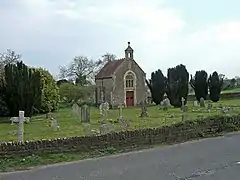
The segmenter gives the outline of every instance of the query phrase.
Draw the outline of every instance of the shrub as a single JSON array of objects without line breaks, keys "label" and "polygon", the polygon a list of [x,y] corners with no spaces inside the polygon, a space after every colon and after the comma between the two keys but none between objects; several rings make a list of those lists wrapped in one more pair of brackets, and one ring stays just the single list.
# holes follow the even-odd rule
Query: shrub
[{"label": "shrub", "polygon": [[53,111],[58,109],[59,105],[60,98],[59,93],[59,89],[55,80],[51,74],[46,70],[42,68],[35,68],[35,70],[39,72],[41,77],[42,92],[41,99],[41,105],[39,109],[41,113],[45,113]]}]

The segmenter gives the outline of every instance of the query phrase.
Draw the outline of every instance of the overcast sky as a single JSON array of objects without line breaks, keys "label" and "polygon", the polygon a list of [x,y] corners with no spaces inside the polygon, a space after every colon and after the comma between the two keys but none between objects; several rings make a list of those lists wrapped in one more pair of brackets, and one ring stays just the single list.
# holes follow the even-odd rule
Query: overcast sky
[{"label": "overcast sky", "polygon": [[107,52],[115,54],[120,58],[124,56],[124,51],[127,46],[129,40],[134,51],[135,59],[148,75],[153,71],[159,68],[165,73],[167,68],[175,66],[181,63],[185,65],[191,74],[198,70],[205,69],[209,74],[215,70],[221,73],[225,74],[229,77],[240,76],[240,0],[0,0],[0,52],[4,52],[9,48],[21,54],[25,63],[32,66],[43,66],[56,76],[58,74],[59,66],[68,64],[74,56],[81,55],[87,56],[93,59],[97,59],[103,54]]}]

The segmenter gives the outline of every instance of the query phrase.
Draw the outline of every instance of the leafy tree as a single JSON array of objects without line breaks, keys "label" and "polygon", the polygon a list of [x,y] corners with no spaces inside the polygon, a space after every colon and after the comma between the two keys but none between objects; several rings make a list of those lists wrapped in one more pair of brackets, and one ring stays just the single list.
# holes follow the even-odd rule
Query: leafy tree
[{"label": "leafy tree", "polygon": [[181,64],[173,68],[169,68],[167,74],[167,94],[169,99],[172,106],[177,107],[181,107],[181,102],[182,96],[185,100],[185,105],[187,102],[188,90],[189,74],[185,66]]},{"label": "leafy tree", "polygon": [[190,84],[194,90],[196,99],[199,101],[202,96],[205,100],[208,93],[208,75],[206,71],[202,70],[201,71],[197,71],[195,74],[194,79],[191,74],[191,77]]},{"label": "leafy tree", "polygon": [[148,83],[147,79],[146,82],[149,88],[152,95],[152,98],[153,102],[157,104],[158,106],[163,99],[163,96],[166,91],[166,79],[163,74],[161,70],[159,68],[157,71],[153,72],[152,71],[151,78]]},{"label": "leafy tree", "polygon": [[223,84],[223,79],[219,77],[218,73],[215,70],[212,75],[211,74],[208,80],[208,82],[210,93],[210,99],[214,102],[218,102],[220,98],[221,89]]},{"label": "leafy tree", "polygon": [[42,68],[34,68],[35,70],[36,71],[40,73],[41,79],[41,86],[42,90],[41,99],[41,105],[38,109],[40,113],[45,113],[53,111],[58,109],[60,98],[59,93],[59,89],[55,80],[51,74],[46,70]]},{"label": "leafy tree", "polygon": [[81,99],[82,100],[87,98],[90,94],[90,92],[87,87],[85,87],[77,86],[71,83],[64,83],[60,85],[59,90],[60,97],[61,101],[68,103],[75,102],[76,102]]}]

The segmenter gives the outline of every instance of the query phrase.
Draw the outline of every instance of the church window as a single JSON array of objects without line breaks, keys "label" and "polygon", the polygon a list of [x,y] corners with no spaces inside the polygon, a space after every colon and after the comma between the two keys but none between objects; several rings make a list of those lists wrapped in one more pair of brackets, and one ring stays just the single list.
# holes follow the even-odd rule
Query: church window
[{"label": "church window", "polygon": [[132,73],[131,72],[127,74],[129,75],[126,76],[126,87],[129,88],[134,86],[134,77]]}]

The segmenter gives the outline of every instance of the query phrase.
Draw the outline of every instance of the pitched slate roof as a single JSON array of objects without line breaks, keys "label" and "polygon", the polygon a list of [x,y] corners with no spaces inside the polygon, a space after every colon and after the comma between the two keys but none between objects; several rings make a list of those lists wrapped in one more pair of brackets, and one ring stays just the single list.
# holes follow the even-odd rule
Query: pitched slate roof
[{"label": "pitched slate roof", "polygon": [[97,79],[106,78],[111,77],[111,76],[121,64],[125,59],[124,57],[123,59],[115,60],[107,62],[105,65],[95,77]]}]

